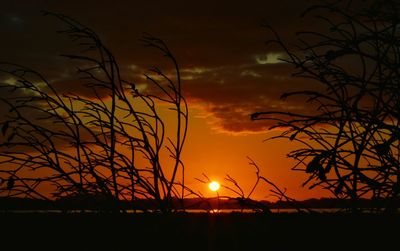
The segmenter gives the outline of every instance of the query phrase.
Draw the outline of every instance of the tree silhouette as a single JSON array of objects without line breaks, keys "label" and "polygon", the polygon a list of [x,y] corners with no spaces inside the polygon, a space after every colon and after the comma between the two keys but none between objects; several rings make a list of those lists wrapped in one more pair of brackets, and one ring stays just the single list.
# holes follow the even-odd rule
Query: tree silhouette
[{"label": "tree silhouette", "polygon": [[304,147],[292,151],[287,155],[298,162],[292,169],[307,173],[310,177],[303,183],[311,188],[320,186],[331,191],[334,196],[345,199],[351,198],[353,211],[357,211],[357,199],[367,197],[388,202],[380,206],[390,210],[391,201],[400,199],[400,158],[399,149],[400,128],[399,124],[400,112],[400,5],[395,1],[377,1],[369,2],[343,1],[327,4],[316,5],[306,10],[305,15],[315,14],[320,21],[325,24],[323,31],[306,31],[298,33],[299,42],[294,47],[287,45],[272,27],[266,25],[274,37],[269,43],[277,44],[286,54],[282,60],[295,68],[294,76],[305,78],[319,86],[314,89],[284,93],[280,98],[305,97],[309,106],[315,108],[312,113],[296,114],[298,113],[269,111],[251,114],[252,120],[272,120],[275,124],[270,128],[284,128],[279,134],[269,139],[283,138],[301,143]]},{"label": "tree silhouette", "polygon": [[[180,73],[177,61],[163,41],[146,34],[141,40],[145,46],[158,49],[172,64],[174,72],[168,75],[156,67],[150,69],[150,73],[145,75],[153,93],[141,93],[135,85],[122,77],[118,63],[111,52],[91,29],[68,17],[57,13],[44,13],[63,22],[68,27],[59,32],[68,36],[83,49],[80,53],[63,55],[77,64],[77,75],[91,94],[91,98],[75,93],[60,93],[46,78],[36,71],[16,64],[0,63],[0,72],[4,77],[0,87],[8,96],[1,101],[9,111],[2,123],[2,137],[0,156],[0,176],[7,181],[7,186],[0,186],[0,194],[6,193],[10,196],[46,199],[59,199],[67,197],[91,196],[104,198],[117,206],[120,200],[129,200],[134,203],[138,198],[148,198],[157,203],[156,208],[164,212],[173,210],[172,198],[181,198],[185,197],[184,168],[181,156],[186,136],[188,121],[188,109],[186,101],[182,94]],[[172,124],[166,124],[165,116],[174,116],[175,120]],[[4,80],[10,78],[16,80],[12,82]],[[164,112],[160,107],[166,107]]]}]

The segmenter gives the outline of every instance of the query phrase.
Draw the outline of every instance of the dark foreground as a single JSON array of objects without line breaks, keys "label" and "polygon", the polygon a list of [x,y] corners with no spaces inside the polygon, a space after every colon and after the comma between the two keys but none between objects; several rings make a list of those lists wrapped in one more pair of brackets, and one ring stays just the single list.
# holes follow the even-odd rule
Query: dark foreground
[{"label": "dark foreground", "polygon": [[282,214],[265,215],[251,214],[179,214],[167,215],[148,214],[126,215],[72,214],[39,214],[15,213],[11,214],[3,213],[1,217],[1,247],[11,246],[10,250],[160,250],[313,250],[399,250],[400,244],[400,215],[354,215],[344,214],[340,215],[320,214],[316,215]]}]

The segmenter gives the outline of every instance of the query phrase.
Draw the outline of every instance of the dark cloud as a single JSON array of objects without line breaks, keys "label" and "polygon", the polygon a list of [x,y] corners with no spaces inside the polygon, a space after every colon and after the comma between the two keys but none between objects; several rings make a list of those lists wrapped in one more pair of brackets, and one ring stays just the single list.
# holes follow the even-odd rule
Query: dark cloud
[{"label": "dark cloud", "polygon": [[265,42],[272,35],[260,26],[262,22],[268,22],[288,40],[292,39],[294,32],[310,25],[309,21],[299,23],[301,11],[309,5],[311,1],[265,1],[257,0],[244,3],[239,1],[205,1],[189,3],[184,1],[97,1],[32,1],[6,1],[0,12],[0,27],[5,35],[0,42],[1,61],[10,61],[26,65],[42,72],[55,86],[57,90],[64,92],[76,92],[90,97],[91,91],[83,87],[86,83],[76,74],[76,64],[58,55],[67,52],[79,52],[79,48],[67,38],[55,32],[66,27],[53,17],[44,17],[39,11],[44,10],[58,12],[72,17],[95,30],[103,41],[113,52],[120,65],[122,75],[126,80],[134,82],[142,89],[152,90],[141,76],[147,68],[153,65],[161,65],[167,72],[171,72],[169,66],[162,61],[162,55],[154,50],[143,47],[138,40],[142,36],[142,32],[148,32],[163,39],[174,53],[181,67],[185,93],[192,104],[201,105],[216,127],[224,131],[240,132],[264,130],[266,125],[261,122],[253,122],[249,120],[249,113],[271,109],[302,109],[298,103],[283,103],[277,98],[286,90],[302,87],[306,82],[290,78],[291,69],[288,65],[277,62],[282,53],[275,47],[266,47]]},{"label": "dark cloud", "polygon": [[184,81],[186,93],[190,102],[200,104],[205,111],[207,117],[214,127],[221,131],[238,133],[243,132],[247,133],[251,131],[255,132],[266,131],[264,130],[272,124],[270,122],[262,121],[255,122],[250,120],[250,114],[267,110],[272,111],[289,111],[299,113],[303,112],[307,113],[310,108],[311,104],[305,104],[303,99],[299,98],[286,100],[281,100],[280,97],[284,92],[301,90],[311,86],[316,89],[315,84],[308,80],[292,77],[289,73],[291,70],[291,66],[287,64],[280,64],[258,65],[254,64],[250,65],[224,67],[213,69],[203,69],[203,73],[198,73],[186,76],[187,80]]}]

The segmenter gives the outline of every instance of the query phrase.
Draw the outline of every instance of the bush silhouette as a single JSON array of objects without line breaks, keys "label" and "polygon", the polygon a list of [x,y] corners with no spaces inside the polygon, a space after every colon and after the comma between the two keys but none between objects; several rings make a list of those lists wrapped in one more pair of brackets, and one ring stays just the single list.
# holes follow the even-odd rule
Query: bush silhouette
[{"label": "bush silhouette", "polygon": [[[3,79],[0,86],[7,96],[1,100],[3,105],[8,111],[1,125],[2,137],[0,156],[0,175],[8,184],[0,186],[0,194],[12,197],[23,197],[50,200],[68,197],[97,196],[115,202],[115,210],[118,210],[118,200],[130,200],[133,204],[137,198],[148,198],[155,202],[158,210],[165,212],[173,210],[171,201],[173,197],[182,199],[185,195],[184,174],[184,165],[180,158],[186,136],[188,121],[188,108],[181,89],[180,72],[177,61],[163,41],[146,34],[141,40],[145,46],[157,49],[170,61],[175,72],[171,75],[154,66],[146,76],[152,93],[140,92],[134,84],[124,79],[117,61],[110,50],[105,46],[93,30],[66,16],[55,13],[44,13],[61,21],[67,26],[60,33],[68,36],[82,48],[81,53],[62,55],[77,64],[77,81],[85,82],[83,87],[91,93],[90,97],[75,93],[63,93],[56,90],[50,81],[38,72],[23,66],[10,63],[0,63],[0,71]],[[166,129],[165,113],[161,112],[160,106],[167,107],[169,116],[174,116],[173,124],[168,124],[169,128],[175,128],[172,133]],[[4,80],[12,78],[14,82]]]},{"label": "bush silhouette", "polygon": [[288,156],[298,161],[293,170],[299,170],[309,175],[304,184],[310,187],[320,186],[331,191],[335,197],[352,200],[353,210],[357,211],[357,199],[365,197],[388,201],[383,208],[390,209],[391,201],[399,199],[400,176],[399,167],[400,153],[399,128],[400,108],[400,41],[399,24],[400,5],[395,1],[380,1],[364,2],[361,8],[351,1],[340,1],[334,4],[315,5],[306,11],[305,15],[315,14],[319,20],[325,24],[323,31],[306,31],[298,33],[299,43],[294,47],[287,45],[272,27],[266,25],[274,37],[269,43],[277,44],[286,54],[282,60],[295,68],[294,76],[304,78],[317,85],[315,89],[284,93],[280,98],[305,97],[309,106],[315,108],[313,113],[299,114],[290,112],[270,111],[251,114],[253,120],[270,120],[275,122],[271,129],[283,127],[283,131],[271,139],[282,138],[301,143],[304,147],[290,152]]}]

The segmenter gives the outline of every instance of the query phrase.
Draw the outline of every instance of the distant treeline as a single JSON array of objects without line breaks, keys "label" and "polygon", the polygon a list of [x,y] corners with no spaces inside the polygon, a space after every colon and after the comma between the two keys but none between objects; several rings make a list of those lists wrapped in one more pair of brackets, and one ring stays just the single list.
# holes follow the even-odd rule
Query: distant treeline
[{"label": "distant treeline", "polygon": [[[20,198],[0,197],[0,210],[24,211],[29,210],[60,210],[64,211],[75,210],[85,210],[104,211],[117,209],[126,210],[153,211],[157,209],[157,202],[151,199],[137,199],[133,201],[118,201],[111,198],[107,198],[100,196],[79,196],[52,201],[36,199]],[[248,200],[244,201],[239,198],[232,198],[228,199],[222,198],[209,198],[205,199],[195,198],[191,198],[182,200],[177,198],[172,201],[176,207],[189,210],[197,210],[228,209],[253,209],[256,211],[268,211],[264,209],[282,209],[303,208],[322,209],[349,208],[353,205],[354,201],[330,198],[312,199],[297,201],[295,205],[291,202],[283,201],[272,202],[268,201],[262,201]],[[400,200],[382,200],[360,199],[358,202],[358,208],[387,208],[388,204],[392,208],[400,208]]]}]

